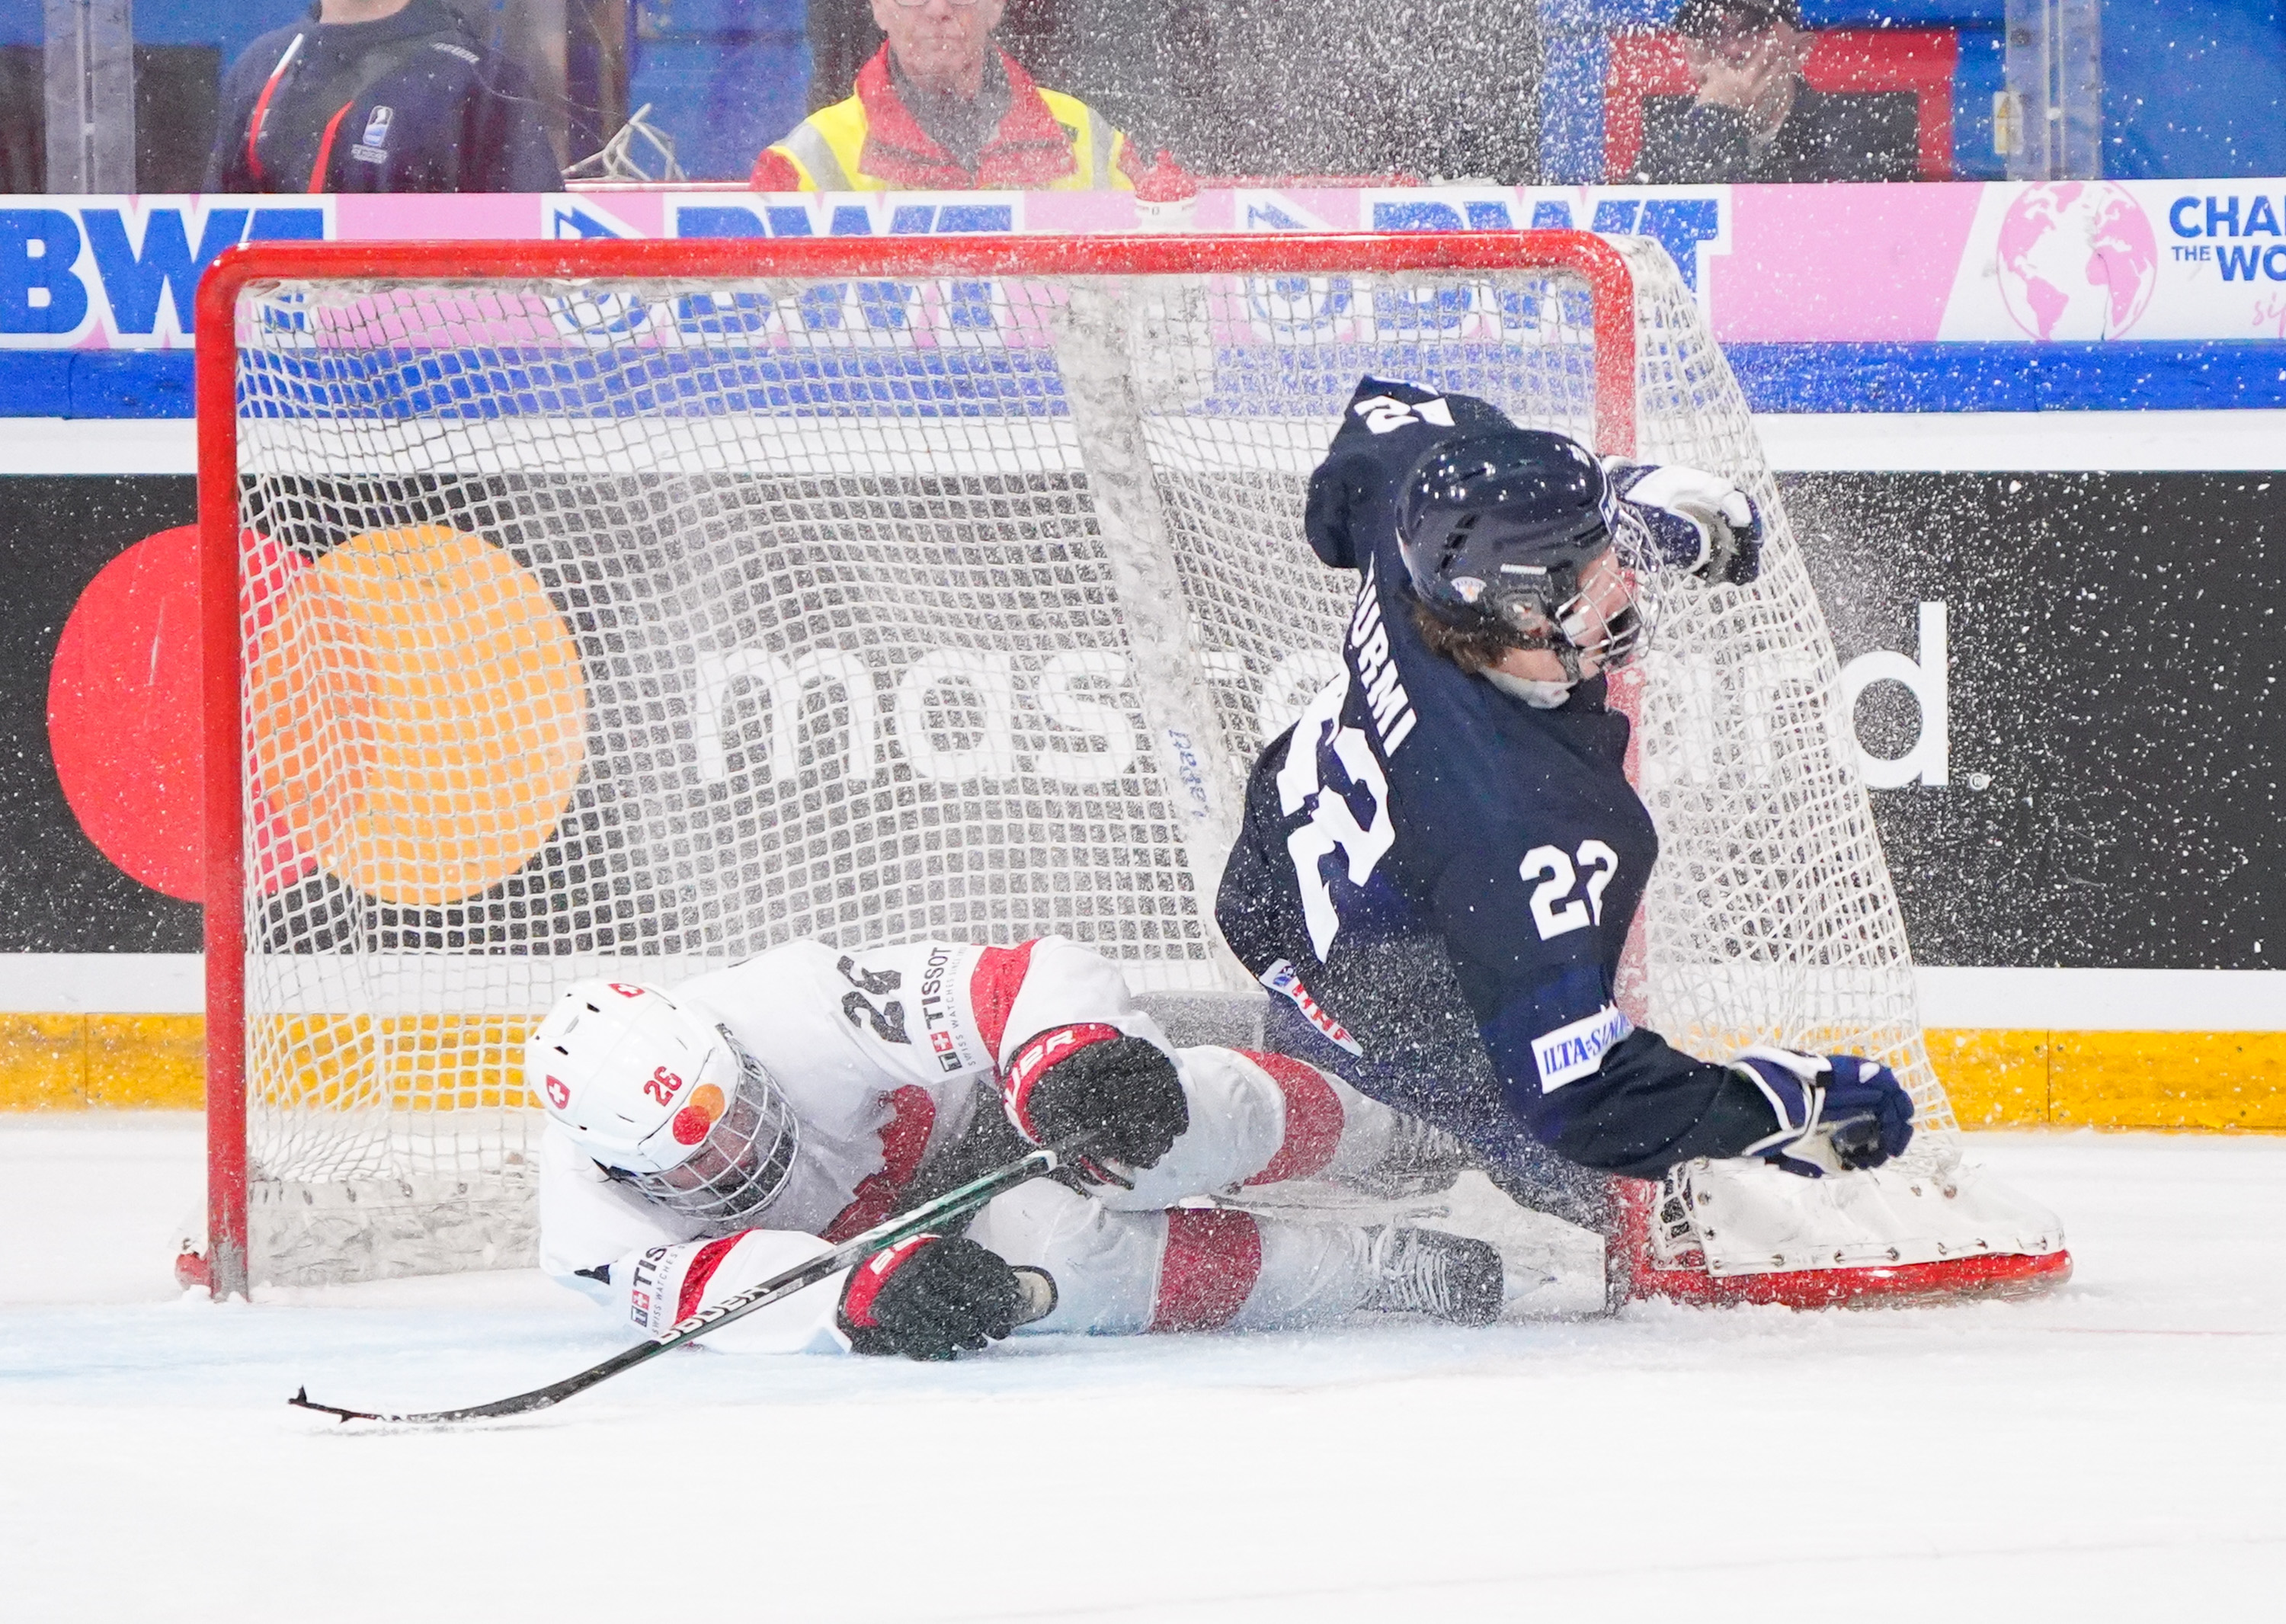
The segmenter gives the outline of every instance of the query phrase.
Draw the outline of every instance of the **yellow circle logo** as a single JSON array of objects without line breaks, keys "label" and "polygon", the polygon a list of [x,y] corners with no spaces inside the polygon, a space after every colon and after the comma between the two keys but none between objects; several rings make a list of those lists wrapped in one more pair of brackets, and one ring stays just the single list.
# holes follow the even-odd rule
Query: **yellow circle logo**
[{"label": "yellow circle logo", "polygon": [[569,803],[584,761],[586,693],[578,646],[532,573],[483,538],[436,524],[367,532],[331,550],[292,581],[275,617],[259,634],[249,674],[249,724],[256,776],[301,845],[329,872],[369,895],[397,904],[437,906],[476,897],[521,869],[548,840]]}]

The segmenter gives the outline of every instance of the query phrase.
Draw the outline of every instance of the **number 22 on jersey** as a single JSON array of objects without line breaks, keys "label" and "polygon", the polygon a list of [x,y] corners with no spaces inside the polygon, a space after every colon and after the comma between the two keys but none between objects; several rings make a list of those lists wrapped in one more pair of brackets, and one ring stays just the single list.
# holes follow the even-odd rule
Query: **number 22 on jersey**
[{"label": "number 22 on jersey", "polygon": [[[1520,865],[1520,876],[1527,882],[1537,881],[1530,898],[1530,910],[1540,938],[1544,941],[1600,922],[1604,893],[1618,870],[1618,856],[1610,846],[1592,837],[1580,843],[1573,858],[1550,844],[1535,847],[1526,854]],[[1586,877],[1584,895],[1573,895],[1584,871]]]},{"label": "number 22 on jersey", "polygon": [[[1276,777],[1283,813],[1306,810],[1309,821],[1289,833],[1288,843],[1313,951],[1322,963],[1341,926],[1329,885],[1320,866],[1321,858],[1339,854],[1351,884],[1363,886],[1395,841],[1388,780],[1362,730],[1341,725],[1341,712],[1349,681],[1346,672],[1320,690],[1296,723],[1285,762]],[[1346,778],[1348,790],[1362,789],[1370,800],[1369,812],[1361,823],[1347,794],[1327,780]]]}]

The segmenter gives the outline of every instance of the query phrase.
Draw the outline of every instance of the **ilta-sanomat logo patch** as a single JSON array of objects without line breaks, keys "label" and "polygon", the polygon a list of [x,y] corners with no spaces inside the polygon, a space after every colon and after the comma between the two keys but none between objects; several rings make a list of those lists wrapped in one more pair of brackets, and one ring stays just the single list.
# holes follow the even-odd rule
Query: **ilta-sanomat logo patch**
[{"label": "ilta-sanomat logo patch", "polygon": [[1596,1071],[1605,1052],[1634,1030],[1627,1016],[1609,1003],[1595,1013],[1537,1037],[1532,1045],[1544,1094]]}]

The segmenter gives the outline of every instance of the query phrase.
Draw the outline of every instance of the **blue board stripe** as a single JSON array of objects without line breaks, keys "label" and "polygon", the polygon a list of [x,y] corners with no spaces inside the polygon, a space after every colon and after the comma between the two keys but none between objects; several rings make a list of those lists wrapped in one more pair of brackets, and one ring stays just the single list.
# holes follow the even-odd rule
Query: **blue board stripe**
[{"label": "blue board stripe", "polygon": [[187,351],[0,351],[0,416],[104,419],[191,418],[193,414],[193,359]]},{"label": "blue board stripe", "polygon": [[[241,411],[261,418],[444,419],[682,417],[755,413],[804,416],[1027,419],[1065,415],[1064,382],[1052,353],[1038,349],[773,351],[700,345],[595,351],[558,346],[489,346],[438,351],[269,351],[250,358],[241,379]],[[1486,378],[1541,372],[1549,393],[1584,402],[1593,391],[1588,353],[1573,346],[1400,343],[1221,349],[1214,354],[1211,389],[1196,408],[1213,416],[1289,415],[1299,399],[1327,417],[1337,414],[1363,373],[1376,369],[1454,392],[1484,389]]]},{"label": "blue board stripe", "polygon": [[[276,410],[306,410],[312,390],[333,396],[335,409],[397,416],[431,411],[491,416],[504,411],[676,409],[877,412],[995,415],[1060,413],[1060,382],[1052,368],[1005,351],[871,352],[832,366],[815,357],[789,361],[658,351],[636,371],[608,372],[595,351],[528,351],[488,381],[475,355],[373,362],[323,379],[281,371]],[[2252,340],[2191,343],[1739,343],[1725,349],[1752,408],[1762,413],[1912,413],[2286,408],[2286,341]],[[193,361],[186,351],[0,351],[0,417],[187,418],[193,414]],[[1352,359],[1325,352],[1307,381],[1289,375],[1281,387],[1332,388]],[[1380,370],[1407,370],[1383,350],[1372,358]],[[1466,366],[1441,382],[1466,390]]]},{"label": "blue board stripe", "polygon": [[776,354],[695,348],[595,351],[548,347],[493,347],[432,352],[270,353],[255,358],[241,379],[242,411],[259,417],[447,418],[683,416],[756,412],[835,416],[1025,417],[1061,414],[1061,382],[1045,354],[1014,351],[895,351]]},{"label": "blue board stripe", "polygon": [[2177,343],[2140,342],[2022,343],[1740,343],[1724,348],[1753,410],[1768,413],[1916,413],[2286,408],[2286,342],[2251,340]]}]

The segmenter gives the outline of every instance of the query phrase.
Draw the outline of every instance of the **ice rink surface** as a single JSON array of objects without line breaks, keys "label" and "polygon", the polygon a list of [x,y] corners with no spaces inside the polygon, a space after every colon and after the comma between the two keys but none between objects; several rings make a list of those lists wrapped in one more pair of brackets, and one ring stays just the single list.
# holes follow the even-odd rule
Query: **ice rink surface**
[{"label": "ice rink surface", "polygon": [[337,1425],[282,1404],[296,1387],[350,1405],[412,1407],[476,1403],[556,1379],[617,1349],[626,1335],[533,1273],[334,1288],[222,1308],[172,1289],[168,1259],[203,1178],[196,1122],[177,1116],[139,1126],[0,1125],[0,1202],[11,1266],[0,1281],[0,1612],[12,1619],[434,1621],[704,1617],[795,1620],[1324,1620],[2258,1618],[2286,1609],[2286,1288],[2274,1234],[2286,1184],[2286,1139],[2074,1134],[1974,1136],[1970,1157],[2064,1215],[2078,1272],[2063,1293],[2038,1303],[1830,1313],[1636,1307],[1616,1320],[1464,1331],[1402,1324],[1335,1335],[1021,1342],[946,1368],[841,1358],[676,1353],[544,1415],[457,1431]]}]

